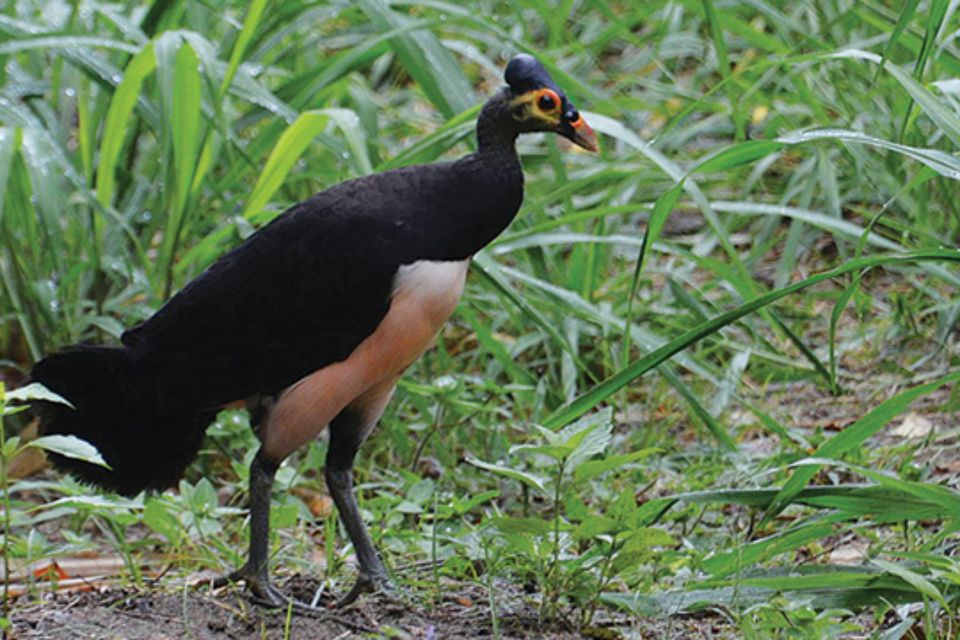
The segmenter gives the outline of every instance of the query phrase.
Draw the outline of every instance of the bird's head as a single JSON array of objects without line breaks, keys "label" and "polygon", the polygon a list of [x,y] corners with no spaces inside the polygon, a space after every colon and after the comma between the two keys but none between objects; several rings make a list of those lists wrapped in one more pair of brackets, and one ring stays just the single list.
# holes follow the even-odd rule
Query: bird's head
[{"label": "bird's head", "polygon": [[527,54],[519,54],[510,61],[506,68],[504,78],[509,87],[508,108],[520,132],[555,132],[583,148],[596,153],[599,149],[596,136],[591,128],[563,91],[557,86],[544,67],[535,57]]}]

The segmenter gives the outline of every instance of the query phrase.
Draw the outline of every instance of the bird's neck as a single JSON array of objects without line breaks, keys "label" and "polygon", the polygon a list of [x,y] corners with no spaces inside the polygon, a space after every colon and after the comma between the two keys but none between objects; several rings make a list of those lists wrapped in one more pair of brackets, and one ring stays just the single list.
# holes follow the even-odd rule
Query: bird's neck
[{"label": "bird's neck", "polygon": [[502,91],[489,99],[484,105],[478,118],[476,131],[478,146],[478,155],[495,158],[500,162],[511,160],[519,164],[515,147],[516,140],[519,132],[515,122],[509,113],[508,96],[506,92]]},{"label": "bird's neck", "polygon": [[466,259],[482,249],[506,228],[518,211],[523,197],[523,175],[515,144],[518,133],[516,124],[510,113],[506,95],[501,93],[488,100],[481,111],[477,124],[478,151],[449,164],[430,165],[414,170],[420,177],[423,190],[431,195],[434,207],[417,207],[404,229],[411,239],[405,244],[411,255],[404,258],[406,263],[421,259],[448,261]]}]

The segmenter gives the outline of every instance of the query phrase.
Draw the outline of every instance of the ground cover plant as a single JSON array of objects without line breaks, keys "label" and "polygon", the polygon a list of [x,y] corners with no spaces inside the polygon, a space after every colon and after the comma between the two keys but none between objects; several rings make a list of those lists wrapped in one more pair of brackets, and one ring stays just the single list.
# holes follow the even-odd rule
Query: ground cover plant
[{"label": "ground cover plant", "polygon": [[[0,627],[18,637],[150,637],[160,623],[172,637],[336,637],[345,632],[402,637],[827,637],[930,638],[957,634],[958,396],[960,60],[956,3],[938,0],[662,1],[358,2],[11,0],[0,9],[0,473],[5,587]],[[599,156],[572,151],[548,136],[522,140],[526,201],[514,225],[475,259],[461,304],[433,350],[411,368],[357,465],[360,506],[407,602],[369,600],[348,611],[305,617],[252,609],[239,591],[204,589],[201,578],[240,565],[245,547],[246,472],[256,444],[244,411],[223,411],[209,430],[203,453],[174,491],[131,499],[101,495],[40,467],[40,447],[94,457],[75,443],[34,442],[23,405],[43,389],[16,390],[33,361],[66,343],[115,340],[220,255],[291,204],[341,180],[468,152],[479,102],[499,86],[504,62],[521,50],[538,55],[602,138]],[[271,560],[298,598],[323,604],[353,580],[352,554],[322,487],[323,440],[293,456],[277,474]]]}]

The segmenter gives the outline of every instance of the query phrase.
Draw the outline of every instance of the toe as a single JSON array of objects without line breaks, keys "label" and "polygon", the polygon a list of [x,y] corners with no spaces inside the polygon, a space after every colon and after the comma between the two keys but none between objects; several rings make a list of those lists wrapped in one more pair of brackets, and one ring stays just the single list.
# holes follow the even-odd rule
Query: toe
[{"label": "toe", "polygon": [[217,588],[238,583],[243,581],[251,594],[254,603],[273,608],[283,608],[289,605],[291,598],[278,588],[274,586],[265,572],[257,572],[251,569],[248,563],[229,574],[220,577],[212,581],[212,587]]},{"label": "toe", "polygon": [[243,581],[247,581],[252,578],[253,573],[249,568],[249,564],[244,564],[243,566],[229,573],[213,579],[210,583],[212,588],[220,588]]},{"label": "toe", "polygon": [[272,608],[283,608],[289,606],[292,599],[268,581],[265,584],[260,581],[252,581],[249,586],[255,601],[259,604]]},{"label": "toe", "polygon": [[396,599],[396,591],[390,579],[385,575],[373,575],[361,572],[353,586],[347,594],[333,605],[334,608],[339,608],[347,606],[355,602],[360,595],[370,593],[382,594],[392,600]]}]

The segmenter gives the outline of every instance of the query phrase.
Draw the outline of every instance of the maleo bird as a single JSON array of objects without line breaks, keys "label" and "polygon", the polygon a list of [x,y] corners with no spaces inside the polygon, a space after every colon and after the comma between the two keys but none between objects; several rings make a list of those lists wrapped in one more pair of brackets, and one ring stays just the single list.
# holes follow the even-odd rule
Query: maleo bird
[{"label": "maleo bird", "polygon": [[250,467],[250,541],[248,561],[226,579],[244,582],[258,600],[279,607],[287,597],[270,583],[268,568],[269,505],[272,482],[278,466],[289,454],[330,428],[324,478],[357,555],[360,576],[339,604],[351,603],[361,593],[390,587],[386,570],[366,530],[352,488],[352,467],[357,450],[374,428],[405,369],[426,350],[459,301],[471,257],[504,230],[517,213],[523,197],[523,175],[514,144],[519,133],[552,131],[589,150],[598,150],[594,132],[537,59],[519,54],[505,67],[506,86],[484,103],[477,124],[477,151],[454,162],[412,166],[344,182],[295,205],[210,266],[150,318],[121,335],[122,346],[76,345],[37,362],[30,376],[70,401],[75,409],[48,403],[39,409],[42,433],[74,435],[95,445],[110,469],[54,455],[55,464],[89,482],[130,496],[144,490],[163,490],[176,482],[199,449],[205,429],[222,406],[245,400],[262,444]]}]

